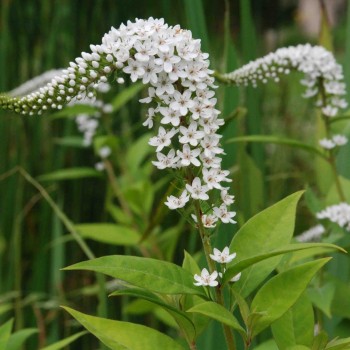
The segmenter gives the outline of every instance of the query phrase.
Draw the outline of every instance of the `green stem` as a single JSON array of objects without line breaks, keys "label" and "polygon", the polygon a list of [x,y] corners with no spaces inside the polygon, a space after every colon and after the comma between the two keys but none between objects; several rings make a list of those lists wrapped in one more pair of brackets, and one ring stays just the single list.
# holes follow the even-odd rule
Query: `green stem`
[{"label": "green stem", "polygon": [[[214,262],[210,257],[212,250],[210,239],[210,237],[207,233],[203,225],[202,220],[202,213],[199,202],[195,200],[194,202],[197,220],[197,223],[204,250],[205,255],[206,259],[209,269],[210,273],[211,273],[217,269]],[[230,327],[224,324],[222,325],[224,332],[226,342],[229,350],[236,350],[236,347],[234,337]],[[219,304],[225,307],[224,299],[220,283],[215,289],[216,301]]]},{"label": "green stem", "polygon": [[[329,154],[328,161],[331,167],[338,194],[339,197],[342,202],[346,202],[346,199],[345,194],[340,181],[336,166],[336,161],[334,155],[334,153],[330,149]],[[330,138],[331,133],[330,126],[330,122],[331,124],[330,118],[323,114],[322,113],[322,118],[325,126],[326,134],[327,138]],[[320,92],[322,103],[322,107],[326,107],[327,103],[326,98],[326,94],[324,88],[324,86],[322,80],[320,80],[319,85]]]}]

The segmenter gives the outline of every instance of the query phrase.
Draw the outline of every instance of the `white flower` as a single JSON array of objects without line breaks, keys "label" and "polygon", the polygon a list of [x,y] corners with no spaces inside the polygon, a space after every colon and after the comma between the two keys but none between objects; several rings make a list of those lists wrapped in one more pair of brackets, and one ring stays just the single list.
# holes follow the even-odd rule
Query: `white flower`
[{"label": "white flower", "polygon": [[224,204],[223,204],[218,208],[219,207],[214,207],[213,210],[214,214],[224,223],[237,223],[232,218],[236,216],[236,212],[230,212],[227,210],[227,206]]},{"label": "white flower", "polygon": [[171,124],[174,126],[179,126],[180,122],[180,118],[181,116],[179,112],[179,111],[172,110],[171,108],[165,107],[161,107],[160,106],[159,111],[164,117],[163,117],[160,122],[163,124]]},{"label": "white flower", "polygon": [[234,253],[230,254],[229,249],[226,245],[222,252],[216,248],[213,249],[213,253],[215,254],[210,254],[210,258],[215,261],[220,263],[225,264],[230,262],[236,257],[236,253]]},{"label": "white flower", "polygon": [[322,108],[322,112],[324,115],[328,117],[332,117],[336,116],[338,112],[338,108],[336,107],[330,106],[332,105],[328,105]]},{"label": "white flower", "polygon": [[324,148],[325,149],[332,149],[336,146],[334,142],[332,140],[325,138],[324,138],[320,140],[319,141],[320,146]]},{"label": "white flower", "polygon": [[103,171],[105,168],[105,166],[103,162],[99,162],[95,163],[95,169],[99,171]]},{"label": "white flower", "polygon": [[106,146],[105,146],[101,148],[100,148],[98,152],[99,156],[103,159],[108,158],[110,156],[111,152],[111,151],[110,147]]},{"label": "white flower", "polygon": [[176,167],[176,164],[179,158],[176,156],[175,155],[175,150],[173,149],[171,149],[168,154],[167,156],[159,152],[156,153],[158,161],[152,161],[153,164],[159,169],[172,168]]},{"label": "white flower", "polygon": [[135,50],[136,48],[137,53],[135,54],[135,58],[139,61],[143,62],[147,62],[149,61],[151,56],[153,56],[157,53],[157,49],[156,49],[153,44],[150,40],[146,40],[142,43],[141,41],[136,41],[134,45]]},{"label": "white flower", "polygon": [[144,75],[145,71],[144,67],[137,61],[130,58],[129,58],[127,62],[129,64],[123,68],[123,71],[128,74],[130,74],[130,78],[132,82],[135,82],[136,81]]},{"label": "white flower", "polygon": [[198,148],[191,150],[189,145],[187,144],[186,143],[183,147],[183,150],[181,151],[178,150],[177,153],[180,159],[180,162],[182,166],[188,166],[191,164],[193,164],[195,166],[200,166],[200,163],[198,159],[196,158],[198,157],[200,153],[200,149]]},{"label": "white flower", "polygon": [[178,110],[182,116],[185,116],[188,112],[188,108],[190,108],[194,106],[194,102],[191,98],[191,91],[189,90],[185,90],[182,94],[178,91],[174,91],[173,97],[174,101],[170,103],[170,107],[175,110]]},{"label": "white flower", "polygon": [[177,131],[174,128],[167,132],[166,131],[163,127],[159,127],[159,131],[157,136],[153,137],[149,140],[149,145],[157,147],[155,152],[160,152],[163,148],[170,145],[172,137],[176,134]]},{"label": "white flower", "polygon": [[208,200],[209,198],[207,191],[209,190],[207,186],[203,186],[202,187],[201,182],[199,177],[193,178],[192,185],[186,184],[186,188],[188,192],[189,192],[192,198],[195,199]]},{"label": "white flower", "polygon": [[159,52],[158,54],[158,58],[155,59],[155,63],[162,66],[162,67],[166,73],[170,73],[172,71],[173,67],[173,65],[179,62],[180,62],[181,58],[175,55],[174,54],[174,49],[175,48],[171,47],[168,52]]},{"label": "white flower", "polygon": [[185,190],[184,190],[181,195],[180,197],[170,196],[167,197],[167,202],[164,203],[172,210],[184,207],[185,205],[189,200],[189,195],[187,195],[187,191]]},{"label": "white flower", "polygon": [[222,191],[221,189],[221,199],[225,205],[229,206],[230,205],[234,203],[234,197],[233,195],[229,195],[227,189],[223,189]]},{"label": "white flower", "polygon": [[201,275],[195,274],[194,277],[195,280],[194,285],[199,286],[209,286],[214,287],[218,285],[218,281],[216,280],[218,276],[218,272],[217,271],[213,271],[213,272],[211,275],[206,268],[203,268],[201,272]]},{"label": "white flower", "polygon": [[346,144],[348,141],[347,137],[343,135],[337,134],[339,135],[335,135],[332,137],[332,141],[338,146],[341,146]]},{"label": "white flower", "polygon": [[198,140],[203,138],[205,134],[203,131],[197,131],[198,125],[196,122],[192,122],[187,128],[183,126],[180,126],[180,132],[183,136],[182,135],[179,139],[180,143],[184,143],[182,144],[188,143],[193,146],[197,146],[198,144]]}]

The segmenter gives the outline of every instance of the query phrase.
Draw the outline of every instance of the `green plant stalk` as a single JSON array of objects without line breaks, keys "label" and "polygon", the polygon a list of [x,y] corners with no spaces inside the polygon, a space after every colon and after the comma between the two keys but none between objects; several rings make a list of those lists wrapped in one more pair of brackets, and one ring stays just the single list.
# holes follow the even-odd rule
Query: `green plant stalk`
[{"label": "green plant stalk", "polygon": [[[85,241],[80,235],[75,228],[73,224],[70,220],[62,211],[56,204],[48,193],[42,185],[38,182],[26,171],[20,167],[16,167],[11,170],[0,177],[0,181],[5,178],[18,172],[32,185],[38,190],[42,197],[46,200],[53,210],[56,215],[62,222],[67,229],[80,247],[86,255],[90,260],[95,259],[95,255],[88,246]],[[100,274],[96,274],[97,282],[99,286],[99,292],[98,296],[99,302],[98,310],[99,312],[99,316],[106,316],[107,312],[107,308],[105,294],[105,280],[104,276]]]},{"label": "green plant stalk", "polygon": [[[329,152],[329,156],[327,160],[330,165],[333,175],[337,190],[339,198],[342,202],[346,202],[346,198],[340,180],[337,170],[336,165],[335,156],[334,158],[334,154],[331,149]],[[325,116],[326,115],[322,114],[322,119],[324,123],[325,127],[326,133],[327,138],[330,138],[330,132],[331,134],[330,126],[330,122],[329,117]],[[320,80],[319,85],[322,104],[322,108],[326,106],[326,97],[323,85],[322,80]]]},{"label": "green plant stalk", "polygon": [[[216,269],[214,261],[210,257],[212,250],[210,239],[210,236],[207,234],[202,222],[202,213],[199,202],[198,200],[195,200],[194,203],[197,220],[198,229],[199,231],[203,246],[206,260],[211,274]],[[236,347],[233,333],[232,333],[231,329],[228,325],[222,324],[224,332],[226,342],[229,350],[236,350]],[[216,299],[217,303],[225,307],[224,299],[220,283],[215,289]]]}]

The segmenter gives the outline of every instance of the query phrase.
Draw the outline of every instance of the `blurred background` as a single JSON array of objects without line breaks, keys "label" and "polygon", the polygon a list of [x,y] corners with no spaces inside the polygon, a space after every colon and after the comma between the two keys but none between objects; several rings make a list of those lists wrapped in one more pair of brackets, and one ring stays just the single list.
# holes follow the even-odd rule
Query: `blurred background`
[{"label": "blurred background", "polygon": [[[58,206],[75,223],[103,223],[114,222],[135,228],[151,239],[144,249],[147,254],[181,263],[184,248],[195,254],[199,243],[184,220],[161,209],[164,197],[170,190],[169,181],[151,167],[152,150],[148,150],[142,123],[145,112],[137,100],[144,94],[141,88],[130,90],[128,96],[123,95],[123,90],[110,79],[111,89],[99,97],[114,110],[104,117],[98,137],[90,147],[83,147],[83,138],[74,118],[78,111],[49,116],[20,117],[0,110],[0,323],[15,316],[15,329],[38,328],[40,332],[29,339],[26,349],[36,349],[52,343],[75,332],[75,325],[57,306],[71,305],[92,314],[96,313],[97,301],[94,277],[87,273],[64,273],[59,269],[86,258],[40,193],[19,174],[10,172],[17,166],[22,167],[42,184]],[[184,28],[193,30],[193,37],[201,38],[203,51],[210,53],[212,69],[222,72],[231,71],[280,47],[305,43],[321,44],[332,51],[345,70],[346,82],[350,83],[350,2],[345,0],[218,0],[144,0],[0,0],[0,91],[5,92],[48,70],[63,68],[83,51],[89,51],[89,44],[99,44],[103,35],[111,28],[136,18],[161,17],[170,25],[180,24]],[[254,214],[297,190],[309,188],[313,191],[302,203],[296,228],[298,234],[315,223],[307,206],[314,196],[325,197],[329,186],[326,166],[312,155],[284,147],[268,144],[226,144],[225,167],[231,169],[239,222],[243,223]],[[219,105],[227,124],[224,129],[224,141],[235,136],[254,134],[280,135],[315,144],[323,133],[312,102],[301,97],[303,90],[299,83],[301,75],[294,74],[279,83],[253,88],[220,87],[218,91]],[[149,317],[150,306],[134,303],[124,307],[130,300],[113,298],[108,300],[107,316],[114,319],[137,319],[169,332],[176,332],[168,319],[158,309]],[[98,146],[105,143],[112,147],[114,176],[131,207],[133,222],[125,220],[120,200],[112,198],[111,174],[97,172],[93,166],[99,161]],[[103,241],[86,233],[89,245],[97,256],[119,253],[140,254],[140,247]],[[334,335],[342,335],[349,324],[350,306],[346,314],[336,304],[334,311],[338,320],[329,326]],[[349,145],[338,153],[338,170],[345,178],[350,179]],[[97,348],[96,342],[85,336],[70,348],[88,350]],[[227,243],[233,235],[232,228],[222,228],[221,236],[217,238],[219,247]],[[338,126],[344,133],[350,135],[348,123]],[[154,243],[163,249],[161,254],[153,250]],[[346,280],[350,272],[346,266]],[[141,198],[148,202],[139,204]],[[168,233],[162,237],[159,231]]]}]

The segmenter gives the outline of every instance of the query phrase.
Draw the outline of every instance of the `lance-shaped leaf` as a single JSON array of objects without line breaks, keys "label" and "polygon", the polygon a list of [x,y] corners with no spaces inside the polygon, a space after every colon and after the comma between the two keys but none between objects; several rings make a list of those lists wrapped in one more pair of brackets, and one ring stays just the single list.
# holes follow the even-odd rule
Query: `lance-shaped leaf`
[{"label": "lance-shaped leaf", "polygon": [[300,149],[317,155],[325,159],[326,159],[326,155],[317,148],[305,143],[292,139],[271,135],[247,135],[249,136],[244,136],[232,138],[226,141],[228,142],[226,143],[247,142],[270,143],[284,145]]},{"label": "lance-shaped leaf", "polygon": [[243,327],[239,324],[238,320],[234,317],[232,313],[222,306],[214,302],[209,301],[205,302],[196,305],[188,310],[186,312],[200,313],[229,326],[236,330],[238,330],[241,334],[245,335],[246,333]]},{"label": "lance-shaped leaf", "polygon": [[264,312],[265,314],[257,320],[253,327],[252,334],[255,336],[290,309],[301,295],[312,278],[321,267],[331,259],[329,258],[324,258],[318,260],[306,263],[287,270],[273,277],[258,291],[251,304],[251,310],[254,312]]},{"label": "lance-shaped leaf", "polygon": [[88,332],[84,331],[70,336],[55,343],[41,349],[39,350],[58,350],[62,349],[66,347],[80,337]]},{"label": "lance-shaped leaf", "polygon": [[88,270],[105,274],[115,278],[123,280],[132,285],[158,293],[167,294],[193,294],[205,296],[204,289],[194,286],[193,275],[184,269],[172,263],[154,259],[131,256],[115,255],[113,256],[107,256],[78,263],[65,268],[65,270]]},{"label": "lance-shaped leaf", "polygon": [[[237,253],[234,263],[263,254],[266,254],[284,247],[289,244],[293,234],[297,203],[303,192],[298,192],[291,195],[272,206],[259,213],[246,222],[233,238],[230,247],[230,251]],[[257,263],[243,271],[242,275],[239,281],[235,283],[234,288],[244,297],[249,295],[275,268],[282,257],[277,256],[268,260]]]},{"label": "lance-shaped leaf", "polygon": [[327,249],[327,251],[332,250],[338,250],[343,252],[347,252],[342,248],[333,244],[323,243],[297,243],[293,244],[290,244],[283,248],[267,253],[262,254],[249,258],[243,260],[229,267],[226,271],[223,278],[223,284],[227,283],[229,280],[240,272],[253,265],[261,261],[280,255],[292,252],[304,250],[308,249],[321,248]]},{"label": "lance-shaped leaf", "polygon": [[289,349],[289,347],[298,345],[311,346],[314,336],[314,311],[311,302],[307,296],[304,293],[298,300],[284,315],[274,322],[271,325],[272,332],[275,340],[281,350]]},{"label": "lance-shaped leaf", "polygon": [[156,349],[169,350],[184,350],[184,348],[173,339],[151,328],[141,325],[127,322],[117,321],[96,317],[84,314],[65,306],[64,309],[68,312],[91,333],[112,350],[152,350]]},{"label": "lance-shaped leaf", "polygon": [[6,349],[11,332],[13,324],[13,318],[2,325],[0,327],[0,349]]},{"label": "lance-shaped leaf", "polygon": [[195,327],[193,323],[186,313],[171,305],[163,300],[155,294],[149,291],[143,289],[135,288],[128,288],[126,289],[122,289],[114,292],[110,295],[112,296],[127,295],[143,299],[160,306],[164,309],[169,312],[169,313],[175,320],[179,326],[185,333],[188,339],[193,340],[196,338],[196,332]]},{"label": "lance-shaped leaf", "polygon": [[82,224],[75,225],[75,227],[84,238],[88,238],[97,241],[109,244],[120,245],[133,245],[137,243],[140,239],[140,234],[135,230],[125,225],[121,225],[108,223],[86,223]]},{"label": "lance-shaped leaf", "polygon": [[25,342],[30,336],[38,332],[39,331],[35,328],[25,328],[27,329],[22,329],[12,334],[11,335],[8,341],[7,345],[6,350],[18,350],[22,349]]}]

